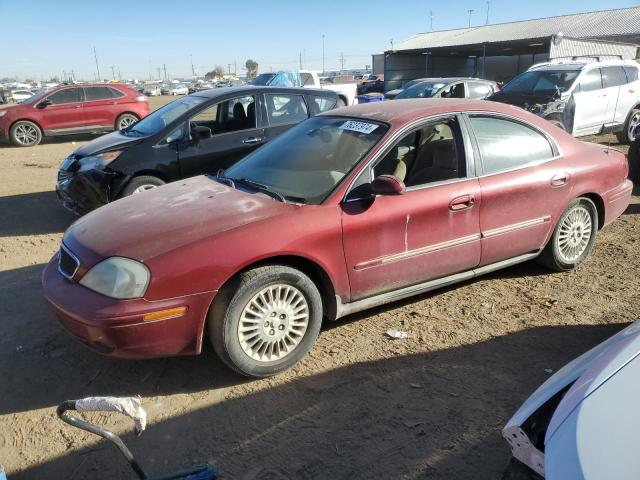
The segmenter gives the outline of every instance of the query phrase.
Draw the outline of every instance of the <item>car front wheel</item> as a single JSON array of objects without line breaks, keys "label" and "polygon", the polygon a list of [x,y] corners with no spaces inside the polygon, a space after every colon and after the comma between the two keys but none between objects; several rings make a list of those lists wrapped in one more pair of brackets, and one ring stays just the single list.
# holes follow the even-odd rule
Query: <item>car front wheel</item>
[{"label": "car front wheel", "polygon": [[29,121],[19,121],[11,126],[10,133],[10,139],[13,144],[20,147],[28,147],[38,145],[42,140],[42,132],[38,125]]},{"label": "car front wheel", "polygon": [[140,175],[132,179],[122,191],[118,197],[118,198],[122,198],[128,196],[137,194],[149,190],[154,189],[165,184],[163,180],[154,176],[148,175]]},{"label": "car front wheel", "polygon": [[319,333],[323,314],[321,297],[317,287],[309,277],[299,270],[284,265],[268,265],[249,270],[239,275],[231,285],[219,293],[208,315],[208,330],[210,339],[216,353],[228,366],[245,376],[256,378],[271,376],[290,368],[303,358],[311,348]]},{"label": "car front wheel", "polygon": [[585,197],[580,197],[572,201],[560,217],[555,228],[552,236],[542,253],[538,258],[539,262],[552,270],[563,271],[574,269],[585,260],[593,248],[598,228],[598,218],[596,206],[591,200]]},{"label": "car front wheel", "polygon": [[136,122],[140,119],[138,117],[132,114],[122,114],[117,118],[116,123],[116,130],[121,130],[128,127]]},{"label": "car front wheel", "polygon": [[635,108],[631,111],[625,123],[622,131],[616,133],[616,137],[621,144],[630,144],[634,139],[634,131],[640,124],[640,109]]}]

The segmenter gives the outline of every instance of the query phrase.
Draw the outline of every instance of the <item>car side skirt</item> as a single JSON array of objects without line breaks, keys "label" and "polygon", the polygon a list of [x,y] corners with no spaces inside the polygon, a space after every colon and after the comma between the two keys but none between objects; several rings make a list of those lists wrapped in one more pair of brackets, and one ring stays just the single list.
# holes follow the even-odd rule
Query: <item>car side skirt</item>
[{"label": "car side skirt", "polygon": [[395,290],[359,300],[354,302],[343,303],[339,295],[336,295],[336,319],[371,308],[407,298],[419,294],[427,292],[461,282],[504,268],[531,260],[535,258],[540,254],[542,250],[538,250],[529,253],[466,271]]}]

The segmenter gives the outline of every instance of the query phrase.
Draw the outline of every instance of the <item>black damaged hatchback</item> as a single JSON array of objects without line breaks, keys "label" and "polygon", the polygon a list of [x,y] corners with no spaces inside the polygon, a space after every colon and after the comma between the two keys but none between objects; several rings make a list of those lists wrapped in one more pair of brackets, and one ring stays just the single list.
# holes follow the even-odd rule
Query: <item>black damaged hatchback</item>
[{"label": "black damaged hatchback", "polygon": [[202,174],[213,174],[232,165],[249,153],[310,116],[335,108],[338,98],[334,91],[292,88],[246,86],[203,91],[183,97],[160,108],[136,123],[122,130],[99,137],[79,148],[63,161],[58,172],[56,188],[57,195],[64,206],[79,216],[110,202],[181,179]]}]

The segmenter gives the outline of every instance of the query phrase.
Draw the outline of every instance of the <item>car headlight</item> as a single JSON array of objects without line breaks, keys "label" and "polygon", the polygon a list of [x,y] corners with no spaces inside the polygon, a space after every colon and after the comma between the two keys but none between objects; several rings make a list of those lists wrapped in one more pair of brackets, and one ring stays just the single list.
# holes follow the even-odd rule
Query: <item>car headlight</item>
[{"label": "car headlight", "polygon": [[84,286],[94,291],[109,297],[120,299],[129,299],[142,297],[146,291],[150,278],[150,273],[147,267],[141,263],[127,258],[119,257],[111,257],[102,261],[89,270],[82,278],[79,283]]},{"label": "car headlight", "polygon": [[89,169],[96,168],[103,168],[105,167],[121,155],[122,151],[112,151],[108,152],[105,152],[101,154],[93,155],[88,156],[81,159],[81,168],[85,168]]}]

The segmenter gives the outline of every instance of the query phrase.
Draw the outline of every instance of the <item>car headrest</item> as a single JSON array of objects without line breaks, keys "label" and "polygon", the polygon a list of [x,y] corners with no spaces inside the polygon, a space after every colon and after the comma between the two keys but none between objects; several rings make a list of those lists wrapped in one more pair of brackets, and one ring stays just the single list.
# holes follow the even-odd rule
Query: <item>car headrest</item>
[{"label": "car headrest", "polygon": [[247,117],[243,104],[239,102],[234,105],[233,110],[233,115],[235,120],[244,121],[248,118]]},{"label": "car headrest", "polygon": [[433,156],[433,163],[434,167],[447,170],[451,170],[456,171],[458,167],[457,163],[457,159],[453,145],[440,145],[436,147]]}]

